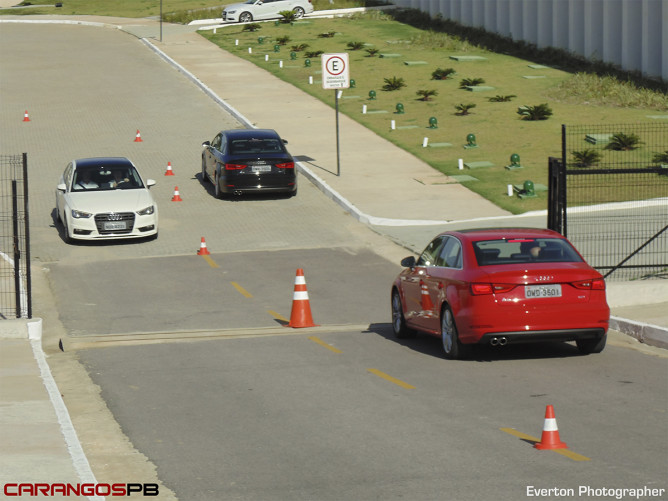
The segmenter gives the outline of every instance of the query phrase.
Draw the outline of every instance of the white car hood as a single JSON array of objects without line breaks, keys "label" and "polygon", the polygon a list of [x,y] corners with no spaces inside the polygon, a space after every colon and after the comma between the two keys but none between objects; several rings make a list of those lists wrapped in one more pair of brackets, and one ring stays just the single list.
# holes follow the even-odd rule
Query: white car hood
[{"label": "white car hood", "polygon": [[[234,3],[236,4],[232,4],[225,6],[224,11],[228,11],[241,9],[249,6],[249,4],[243,3]],[[251,7],[255,5],[256,4],[252,4]]]},{"label": "white car hood", "polygon": [[70,208],[77,210],[93,213],[116,212],[134,212],[155,204],[153,198],[147,189],[138,189],[126,190],[116,189],[118,190],[86,192],[71,192],[66,195]]}]

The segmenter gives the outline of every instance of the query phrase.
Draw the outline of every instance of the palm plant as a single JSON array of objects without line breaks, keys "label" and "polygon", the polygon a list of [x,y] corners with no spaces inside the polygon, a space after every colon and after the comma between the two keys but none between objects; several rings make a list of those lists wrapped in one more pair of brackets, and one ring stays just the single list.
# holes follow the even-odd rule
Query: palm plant
[{"label": "palm plant", "polygon": [[601,156],[600,152],[596,150],[592,149],[587,149],[579,151],[573,151],[572,156],[574,165],[578,167],[589,167],[599,162],[600,162]]},{"label": "palm plant", "polygon": [[364,42],[354,41],[352,42],[348,42],[347,45],[348,49],[353,50],[361,50],[364,46]]},{"label": "palm plant", "polygon": [[475,86],[485,83],[485,80],[482,78],[465,78],[460,81],[460,88],[463,88]]},{"label": "palm plant", "polygon": [[258,23],[253,23],[249,24],[245,24],[243,28],[242,27],[242,31],[246,32],[246,31],[250,32],[254,32],[259,30],[262,26]]},{"label": "palm plant", "polygon": [[544,120],[548,119],[553,113],[552,109],[548,105],[547,103],[543,103],[535,106],[523,106],[519,107],[517,113],[522,116],[522,119],[531,121]]},{"label": "palm plant", "polygon": [[443,69],[441,68],[437,68],[431,75],[433,80],[443,80],[448,79],[457,72],[452,68]]},{"label": "palm plant", "polygon": [[420,98],[423,101],[429,101],[432,96],[436,96],[439,93],[435,90],[418,90],[416,93]]},{"label": "palm plant", "polygon": [[300,44],[294,45],[291,47],[291,50],[295,52],[299,52],[303,51],[309,47],[309,45],[304,43]]},{"label": "palm plant", "polygon": [[320,50],[316,51],[309,51],[305,53],[305,57],[308,58],[314,58],[318,57],[324,53],[324,51]]},{"label": "palm plant", "polygon": [[613,134],[609,142],[605,148],[609,150],[622,151],[628,151],[632,150],[637,149],[642,142],[639,137],[635,134],[627,134],[622,132],[616,133],[618,134]]},{"label": "palm plant", "polygon": [[374,57],[378,54],[379,50],[380,49],[374,48],[370,48],[366,49],[367,54],[368,52],[369,57]]},{"label": "palm plant", "polygon": [[514,98],[518,96],[514,95],[503,95],[505,96],[499,95],[497,95],[493,97],[488,98],[490,102],[508,102],[512,100]]},{"label": "palm plant", "polygon": [[321,33],[317,35],[320,38],[331,38],[335,36],[336,32],[335,31],[331,31],[329,32]]},{"label": "palm plant", "polygon": [[468,111],[476,107],[476,104],[472,103],[464,104],[462,103],[454,106],[457,111],[456,115],[462,116],[467,115],[471,112]]},{"label": "palm plant", "polygon": [[406,86],[406,84],[403,78],[394,76],[394,77],[384,79],[385,84],[382,88],[386,91],[391,91],[398,90]]},{"label": "palm plant", "polygon": [[297,16],[295,12],[291,10],[283,10],[285,11],[280,11],[279,13],[282,17],[279,21],[284,24],[289,24],[294,22],[297,18],[296,16]]},{"label": "palm plant", "polygon": [[668,164],[668,150],[662,153],[656,153],[653,158],[653,162],[655,162],[659,164]]},{"label": "palm plant", "polygon": [[280,45],[285,45],[291,40],[289,36],[282,36],[276,38],[276,43]]}]

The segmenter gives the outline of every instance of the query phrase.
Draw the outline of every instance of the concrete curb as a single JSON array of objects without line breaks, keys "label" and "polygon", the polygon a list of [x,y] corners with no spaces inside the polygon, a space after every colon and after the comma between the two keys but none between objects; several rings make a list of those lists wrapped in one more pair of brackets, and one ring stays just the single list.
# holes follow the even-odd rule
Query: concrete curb
[{"label": "concrete curb", "polygon": [[635,338],[642,343],[661,348],[668,349],[668,329],[654,325],[613,316],[610,316],[610,328]]},{"label": "concrete curb", "polygon": [[8,319],[2,321],[2,327],[0,330],[0,338],[14,339],[42,340],[42,318],[22,319]]}]

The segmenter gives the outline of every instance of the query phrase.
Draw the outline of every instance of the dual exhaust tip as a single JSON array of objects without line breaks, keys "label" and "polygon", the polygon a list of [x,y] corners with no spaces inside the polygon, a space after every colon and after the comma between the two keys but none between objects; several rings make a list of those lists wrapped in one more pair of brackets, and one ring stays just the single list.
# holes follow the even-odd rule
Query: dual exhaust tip
[{"label": "dual exhaust tip", "polygon": [[504,346],[506,345],[508,341],[506,337],[492,337],[490,341],[491,346]]}]

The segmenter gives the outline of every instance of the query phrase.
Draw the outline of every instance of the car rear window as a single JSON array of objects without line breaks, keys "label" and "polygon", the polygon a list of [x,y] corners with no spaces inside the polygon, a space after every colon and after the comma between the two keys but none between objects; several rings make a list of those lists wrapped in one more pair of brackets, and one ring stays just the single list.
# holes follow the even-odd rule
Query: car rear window
[{"label": "car rear window", "polygon": [[542,262],[582,262],[581,258],[573,248],[566,240],[555,238],[531,238],[520,237],[507,239],[489,240],[484,240],[472,242],[478,265],[482,266],[502,264]]},{"label": "car rear window", "polygon": [[230,153],[233,155],[238,155],[260,153],[282,153],[284,150],[280,140],[272,138],[265,139],[254,139],[232,140],[230,143]]}]

